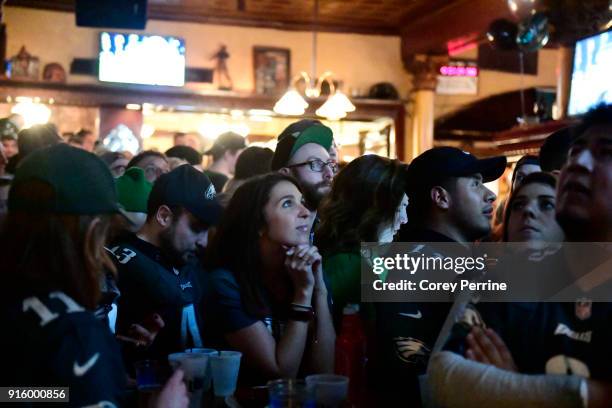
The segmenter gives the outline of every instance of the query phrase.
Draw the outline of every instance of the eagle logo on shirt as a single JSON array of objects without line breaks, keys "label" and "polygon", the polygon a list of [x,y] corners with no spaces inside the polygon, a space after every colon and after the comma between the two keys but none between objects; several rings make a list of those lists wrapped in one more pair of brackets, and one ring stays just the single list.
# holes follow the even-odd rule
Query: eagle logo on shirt
[{"label": "eagle logo on shirt", "polygon": [[207,200],[211,200],[216,196],[216,192],[213,184],[210,184],[205,193],[205,197]]},{"label": "eagle logo on shirt", "polygon": [[395,337],[394,340],[397,356],[403,361],[410,364],[416,364],[418,365],[425,364],[429,357],[431,350],[427,347],[423,341],[410,337]]}]

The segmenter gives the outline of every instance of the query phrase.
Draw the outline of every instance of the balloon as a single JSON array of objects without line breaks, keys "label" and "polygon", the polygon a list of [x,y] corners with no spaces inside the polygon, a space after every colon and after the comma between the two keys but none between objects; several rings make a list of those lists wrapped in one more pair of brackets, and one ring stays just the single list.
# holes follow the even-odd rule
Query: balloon
[{"label": "balloon", "polygon": [[492,22],[486,35],[488,39],[494,48],[502,50],[517,50],[517,45],[516,38],[518,29],[516,24],[506,19],[497,19]]},{"label": "balloon", "polygon": [[523,20],[536,13],[540,5],[540,1],[536,0],[507,0],[507,4],[512,14],[519,20]]},{"label": "balloon", "polygon": [[545,46],[549,39],[549,31],[548,18],[545,13],[538,12],[519,25],[518,33],[516,38],[516,42],[520,50],[526,52],[534,52]]}]

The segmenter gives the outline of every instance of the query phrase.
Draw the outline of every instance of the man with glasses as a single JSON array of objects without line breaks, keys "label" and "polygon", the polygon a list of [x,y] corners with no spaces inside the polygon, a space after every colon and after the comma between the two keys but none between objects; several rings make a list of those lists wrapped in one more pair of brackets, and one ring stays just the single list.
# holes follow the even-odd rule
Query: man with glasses
[{"label": "man with glasses", "polygon": [[331,185],[334,174],[338,171],[338,165],[336,161],[331,159],[329,153],[333,140],[332,130],[319,121],[305,119],[291,124],[279,135],[277,147],[272,162],[272,170],[291,175],[297,179],[302,188],[307,207],[312,211],[316,211],[323,198],[331,191]]},{"label": "man with glasses", "polygon": [[144,170],[146,180],[151,183],[154,183],[161,175],[169,172],[170,168],[166,156],[158,151],[148,150],[140,153],[132,158],[127,165],[126,169],[133,167],[138,167]]}]

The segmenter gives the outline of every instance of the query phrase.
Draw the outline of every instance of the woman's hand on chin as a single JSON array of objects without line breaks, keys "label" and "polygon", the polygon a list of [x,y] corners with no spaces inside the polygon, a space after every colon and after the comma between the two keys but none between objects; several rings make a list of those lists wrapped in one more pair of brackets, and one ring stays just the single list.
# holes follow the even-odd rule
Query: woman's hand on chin
[{"label": "woman's hand on chin", "polygon": [[285,266],[294,286],[295,297],[294,301],[298,303],[310,305],[315,284],[315,276],[313,272],[313,265],[316,259],[310,253],[311,246],[307,245],[300,245],[289,248],[286,253]]}]

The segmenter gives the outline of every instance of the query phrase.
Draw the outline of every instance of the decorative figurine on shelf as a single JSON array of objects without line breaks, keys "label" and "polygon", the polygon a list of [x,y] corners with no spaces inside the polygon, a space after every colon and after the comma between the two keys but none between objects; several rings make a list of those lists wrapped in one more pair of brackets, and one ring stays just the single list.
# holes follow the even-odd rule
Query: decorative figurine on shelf
[{"label": "decorative figurine on shelf", "polygon": [[216,64],[214,70],[216,78],[218,89],[223,90],[231,90],[233,87],[233,83],[228,70],[227,65],[227,60],[230,56],[225,45],[221,45],[219,49],[211,58],[211,60],[216,60]]},{"label": "decorative figurine on shelf", "polygon": [[43,80],[45,81],[62,83],[66,83],[66,73],[63,67],[58,63],[49,63],[44,66],[43,73]]},{"label": "decorative figurine on shelf", "polygon": [[17,79],[38,80],[39,76],[39,58],[33,56],[28,52],[26,51],[25,46],[22,46],[18,54],[12,57],[10,61],[10,77],[13,79]]}]

